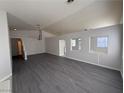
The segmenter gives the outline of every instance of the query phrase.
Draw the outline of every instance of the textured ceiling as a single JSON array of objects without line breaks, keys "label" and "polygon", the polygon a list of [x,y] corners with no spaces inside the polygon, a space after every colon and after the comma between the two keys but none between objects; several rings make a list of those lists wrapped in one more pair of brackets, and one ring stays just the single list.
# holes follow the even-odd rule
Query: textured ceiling
[{"label": "textured ceiling", "polygon": [[15,27],[18,29],[35,29],[36,24],[40,24],[42,29],[52,33],[59,34],[63,34],[72,32],[79,31],[82,29],[89,28],[93,28],[111,25],[118,24],[120,20],[120,18],[122,14],[122,0],[75,0],[73,3],[69,4],[66,3],[66,0],[0,0],[0,10],[3,10],[8,12],[8,18],[9,26],[11,27]]}]

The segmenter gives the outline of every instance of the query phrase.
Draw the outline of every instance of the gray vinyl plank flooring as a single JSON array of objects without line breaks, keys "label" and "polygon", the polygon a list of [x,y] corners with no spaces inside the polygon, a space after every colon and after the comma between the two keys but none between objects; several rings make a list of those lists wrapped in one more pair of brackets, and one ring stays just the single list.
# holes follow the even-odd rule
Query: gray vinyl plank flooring
[{"label": "gray vinyl plank flooring", "polygon": [[123,93],[123,82],[119,71],[112,70],[89,64],[61,57],[45,53],[44,54],[34,55],[28,57],[28,61],[24,61],[20,59],[14,59],[13,62],[13,93]]}]

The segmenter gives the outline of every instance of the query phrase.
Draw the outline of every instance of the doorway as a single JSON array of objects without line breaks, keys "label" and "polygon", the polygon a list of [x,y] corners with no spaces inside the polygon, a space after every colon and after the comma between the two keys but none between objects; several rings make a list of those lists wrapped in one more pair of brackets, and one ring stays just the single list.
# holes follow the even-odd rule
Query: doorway
[{"label": "doorway", "polygon": [[25,59],[24,48],[23,44],[22,39],[18,38],[13,38],[11,39],[11,43],[12,57],[14,58]]},{"label": "doorway", "polygon": [[66,41],[64,40],[59,40],[59,56],[64,56],[62,57],[66,56]]}]

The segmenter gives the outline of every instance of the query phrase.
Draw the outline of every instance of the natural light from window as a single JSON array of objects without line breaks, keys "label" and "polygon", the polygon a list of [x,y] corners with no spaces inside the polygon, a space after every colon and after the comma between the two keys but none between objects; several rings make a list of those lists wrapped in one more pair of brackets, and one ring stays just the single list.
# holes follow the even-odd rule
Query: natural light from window
[{"label": "natural light from window", "polygon": [[74,38],[72,39],[71,40],[71,50],[81,50],[81,41],[83,41],[79,38]]},{"label": "natural light from window", "polygon": [[108,37],[97,37],[97,47],[100,48],[107,48],[108,46]]}]

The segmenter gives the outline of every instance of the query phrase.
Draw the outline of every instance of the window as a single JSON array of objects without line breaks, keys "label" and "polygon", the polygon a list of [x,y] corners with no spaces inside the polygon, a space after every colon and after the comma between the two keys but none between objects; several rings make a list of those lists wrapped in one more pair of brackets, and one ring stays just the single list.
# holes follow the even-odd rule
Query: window
[{"label": "window", "polygon": [[92,36],[94,37],[90,37],[90,52],[95,53],[108,53],[108,38],[110,37],[106,36]]},{"label": "window", "polygon": [[71,50],[81,50],[81,39],[79,38],[75,38],[71,39]]},{"label": "window", "polygon": [[97,47],[100,48],[107,48],[108,46],[108,37],[97,37]]},{"label": "window", "polygon": [[72,46],[75,47],[76,45],[76,40],[72,40],[71,43],[72,41]]}]

